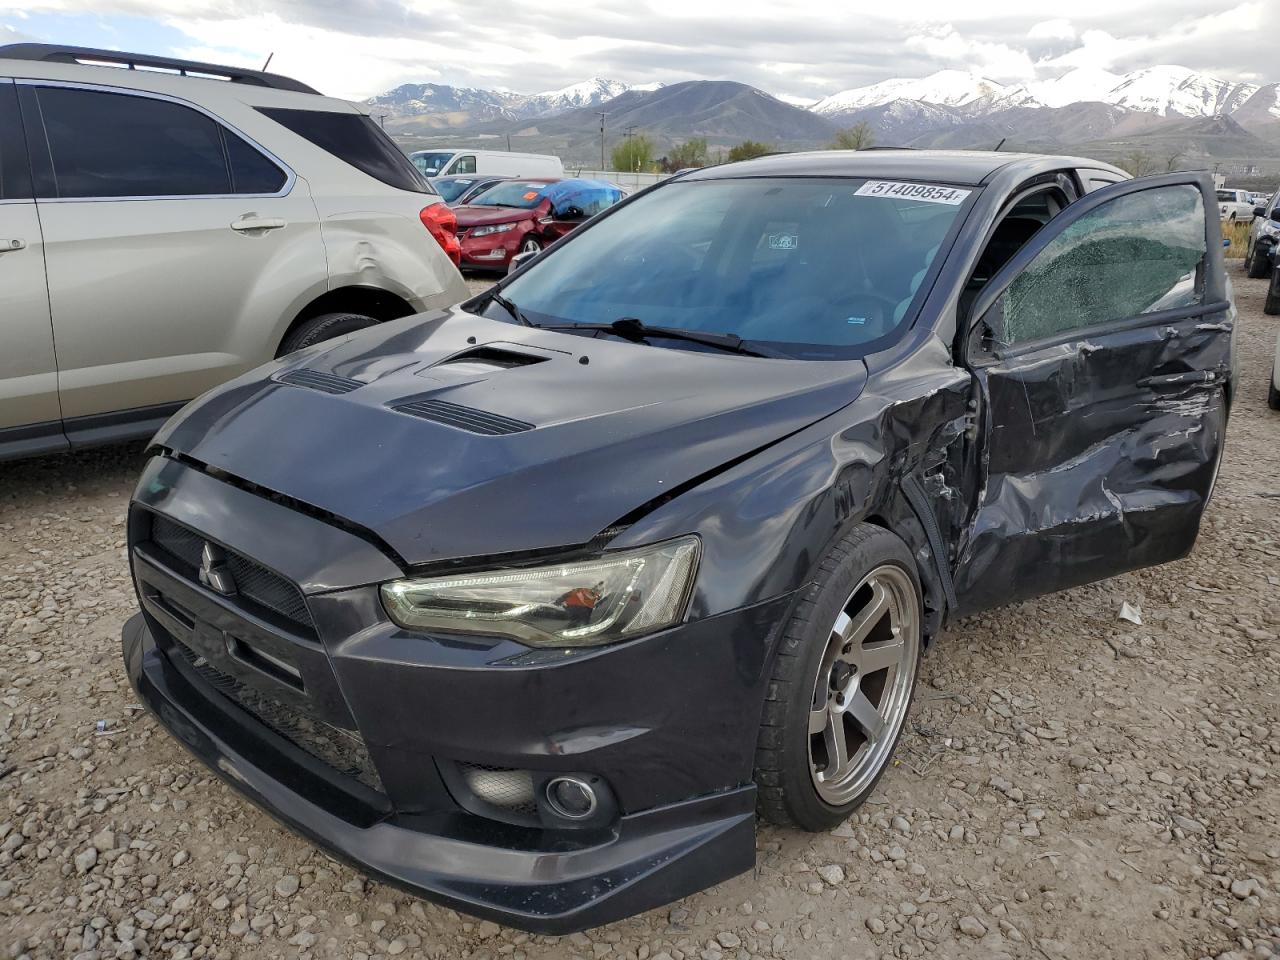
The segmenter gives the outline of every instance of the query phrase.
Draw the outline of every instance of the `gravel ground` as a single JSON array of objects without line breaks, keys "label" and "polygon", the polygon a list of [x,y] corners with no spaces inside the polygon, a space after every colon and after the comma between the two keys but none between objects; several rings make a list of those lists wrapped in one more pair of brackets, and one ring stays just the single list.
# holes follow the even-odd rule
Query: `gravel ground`
[{"label": "gravel ground", "polygon": [[[1264,282],[1244,279],[1236,262],[1232,269],[1240,303],[1243,374],[1220,483],[1195,553],[1183,561],[972,618],[950,628],[924,663],[917,703],[896,764],[862,813],[827,836],[761,828],[757,870],[665,909],[562,940],[531,936],[469,919],[370,882],[283,830],[210,775],[137,708],[120,666],[118,631],[135,608],[125,563],[123,519],[129,491],[143,461],[138,445],[5,465],[0,483],[0,957],[191,957],[626,958],[630,960],[911,957],[1264,958],[1280,952],[1280,417],[1265,409],[1265,381],[1279,321],[1260,312]],[[1142,608],[1141,626],[1117,618],[1123,600]]]}]

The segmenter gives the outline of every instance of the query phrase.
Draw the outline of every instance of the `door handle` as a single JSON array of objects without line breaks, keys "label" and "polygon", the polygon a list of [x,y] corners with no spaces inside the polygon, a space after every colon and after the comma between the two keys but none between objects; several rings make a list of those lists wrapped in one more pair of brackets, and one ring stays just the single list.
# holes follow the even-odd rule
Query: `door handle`
[{"label": "door handle", "polygon": [[246,216],[231,222],[230,227],[233,231],[242,232],[265,231],[286,227],[286,220],[279,218],[261,218],[254,216]]},{"label": "door handle", "polygon": [[26,240],[16,238],[14,239],[0,239],[0,253],[21,250],[26,248]]}]

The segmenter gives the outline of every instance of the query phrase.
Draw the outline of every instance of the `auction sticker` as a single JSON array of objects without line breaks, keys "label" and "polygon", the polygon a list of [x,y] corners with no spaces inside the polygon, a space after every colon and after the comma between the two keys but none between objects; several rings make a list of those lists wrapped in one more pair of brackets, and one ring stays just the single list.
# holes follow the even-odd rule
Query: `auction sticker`
[{"label": "auction sticker", "polygon": [[947,186],[908,182],[876,181],[872,180],[865,183],[855,191],[855,195],[913,200],[950,205],[960,205],[972,191]]}]

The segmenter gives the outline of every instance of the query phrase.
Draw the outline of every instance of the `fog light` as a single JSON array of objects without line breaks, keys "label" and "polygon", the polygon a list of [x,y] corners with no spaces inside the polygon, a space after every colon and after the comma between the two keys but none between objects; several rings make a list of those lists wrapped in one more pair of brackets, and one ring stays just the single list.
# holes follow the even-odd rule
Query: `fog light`
[{"label": "fog light", "polygon": [[496,807],[507,809],[514,809],[531,806],[534,798],[532,779],[528,771],[504,769],[493,769],[480,766],[465,767],[463,775],[468,787],[477,798]]},{"label": "fog light", "polygon": [[560,776],[547,782],[545,790],[548,804],[557,815],[573,820],[580,820],[588,818],[596,811],[598,804],[596,793],[589,783],[577,777],[569,776]]}]

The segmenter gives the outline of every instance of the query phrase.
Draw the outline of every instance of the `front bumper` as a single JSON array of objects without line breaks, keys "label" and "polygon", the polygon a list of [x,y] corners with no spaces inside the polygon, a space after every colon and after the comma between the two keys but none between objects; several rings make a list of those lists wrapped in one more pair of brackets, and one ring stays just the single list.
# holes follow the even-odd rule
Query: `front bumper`
[{"label": "front bumper", "polygon": [[461,253],[461,266],[465,268],[505,271],[511,259],[519,249],[520,245],[529,233],[528,229],[519,228],[511,230],[472,238],[467,231],[460,239]]},{"label": "front bumper", "polygon": [[[131,562],[143,609],[123,630],[124,664],[140,699],[188,749],[264,810],[344,861],[422,897],[525,930],[557,934],[583,929],[650,909],[750,869],[754,861],[754,789],[750,776],[769,651],[785,598],[694,622],[645,639],[572,656],[550,655],[511,643],[407,634],[389,622],[377,601],[377,582],[400,572],[364,539],[187,465],[156,457],[144,472],[130,515]],[[448,772],[466,763],[554,774],[580,772],[604,778],[614,803],[609,817],[576,830],[545,822],[503,822],[470,804]],[[236,563],[237,595],[218,595],[179,556],[213,543]]]},{"label": "front bumper", "polygon": [[159,650],[140,613],[127,622],[122,635],[126,671],[141,701],[186,748],[242,794],[291,829],[360,870],[411,893],[473,915],[532,932],[564,934],[614,921],[677,899],[750,869],[754,862],[754,788],[746,787],[625,817],[605,841],[564,852],[510,848],[483,843],[459,821],[456,835],[449,835],[448,816],[403,826],[392,812],[370,821],[346,797],[327,807],[306,799],[298,789],[309,777],[285,743],[256,729],[252,717],[209,699]]}]

